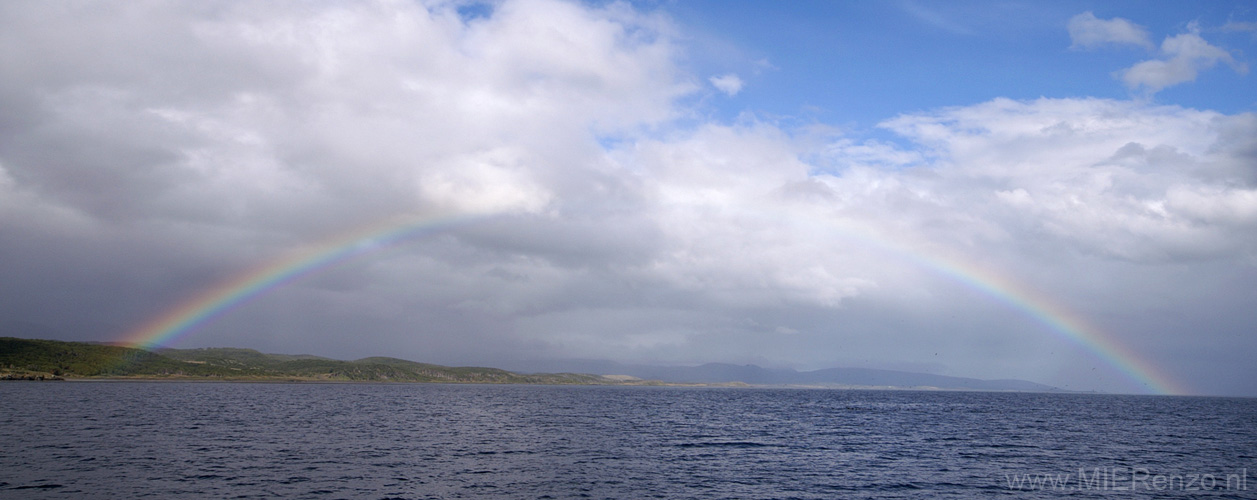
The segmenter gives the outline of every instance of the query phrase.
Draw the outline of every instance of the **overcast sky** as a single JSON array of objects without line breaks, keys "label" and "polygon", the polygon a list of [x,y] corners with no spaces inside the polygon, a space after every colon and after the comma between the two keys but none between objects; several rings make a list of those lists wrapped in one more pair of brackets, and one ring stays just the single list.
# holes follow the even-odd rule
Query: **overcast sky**
[{"label": "overcast sky", "polygon": [[0,2],[0,335],[114,341],[199,293],[298,250],[398,217],[466,217],[463,222],[336,263],[259,295],[172,342],[172,347],[230,346],[349,359],[376,354],[453,365],[538,366],[551,359],[595,359],[654,364],[749,363],[782,368],[873,367],[983,378],[1021,378],[1072,389],[1138,392],[1151,390],[1015,303],[1028,301],[1075,317],[1149,368],[1196,393],[1257,396],[1257,88],[1251,70],[1257,50],[1257,7],[1249,2],[573,2],[528,0],[497,2]]}]

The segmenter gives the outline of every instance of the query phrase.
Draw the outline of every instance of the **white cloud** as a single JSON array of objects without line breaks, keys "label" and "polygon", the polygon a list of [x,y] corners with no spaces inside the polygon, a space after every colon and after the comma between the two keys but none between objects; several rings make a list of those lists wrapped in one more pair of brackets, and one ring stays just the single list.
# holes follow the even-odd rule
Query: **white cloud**
[{"label": "white cloud", "polygon": [[1071,18],[1067,26],[1071,39],[1071,47],[1078,48],[1090,48],[1106,44],[1129,44],[1141,46],[1150,49],[1155,48],[1146,29],[1126,19],[1116,18],[1105,20],[1097,18],[1092,12],[1088,11]]},{"label": "white cloud", "polygon": [[[1149,95],[1154,94],[1167,87],[1195,80],[1200,72],[1216,66],[1218,62],[1225,62],[1240,74],[1247,73],[1247,64],[1237,60],[1225,49],[1212,45],[1202,38],[1198,24],[1193,22],[1188,25],[1189,32],[1166,38],[1162,43],[1157,58],[1140,62],[1115,74],[1131,89],[1142,89]],[[1089,11],[1072,17],[1067,26],[1072,42],[1071,48],[1090,48],[1106,44],[1132,44],[1154,49],[1149,33],[1142,27],[1122,18],[1102,20]],[[1237,31],[1245,29],[1245,23],[1228,23],[1221,31]]]},{"label": "white cloud", "polygon": [[[3,46],[20,47],[0,70],[8,88],[32,94],[13,97],[47,126],[3,138],[7,168],[33,192],[100,217],[121,220],[151,216],[227,224],[288,221],[295,226],[317,226],[303,221],[323,218],[330,226],[417,208],[538,211],[556,196],[548,184],[560,178],[573,190],[582,170],[599,161],[596,134],[627,134],[674,117],[673,100],[694,89],[676,67],[671,26],[661,17],[638,13],[620,4],[595,9],[561,1],[525,0],[498,4],[490,17],[463,21],[451,5],[386,2],[290,9],[276,4],[231,4],[204,10],[191,4],[123,4],[61,9],[24,8],[0,34]],[[51,28],[92,37],[89,43],[46,35]],[[137,18],[162,19],[161,23],[126,25]],[[100,54],[112,54],[114,63],[102,64]]]},{"label": "white cloud", "polygon": [[[1229,123],[1218,113],[1106,100],[1043,100],[1028,102],[1001,100],[924,115],[904,116],[884,125],[931,148],[937,164],[935,190],[956,209],[985,214],[982,219],[997,222],[1009,236],[1026,228],[1046,234],[1085,253],[1146,262],[1183,258],[1224,258],[1253,255],[1257,247],[1249,205],[1254,185],[1249,175],[1230,166],[1251,159],[1251,151],[1234,148],[1236,125],[1257,133],[1251,124]],[[987,205],[978,186],[990,186],[993,204]]]},{"label": "white cloud", "polygon": [[719,90],[730,96],[735,96],[743,87],[743,81],[735,74],[730,73],[724,75],[710,77],[709,81]]},{"label": "white cloud", "polygon": [[[898,149],[877,141],[859,142],[841,138],[815,152],[771,126],[732,127],[706,126],[689,136],[636,143],[631,154],[616,160],[640,170],[654,205],[646,208],[663,230],[662,248],[649,269],[658,280],[738,306],[785,300],[837,308],[851,298],[898,288],[913,279],[886,252],[962,255],[978,252],[1015,268],[1043,268],[1062,258],[1058,252],[1036,257],[1020,254],[1022,241],[1107,261],[1152,263],[1179,260],[1250,258],[1257,254],[1257,223],[1249,210],[1254,182],[1240,165],[1251,155],[1247,147],[1234,147],[1245,131],[1257,132],[1251,121],[1229,120],[1217,113],[1099,99],[1047,99],[1025,102],[1000,99],[977,105],[899,117],[883,125],[917,144],[914,149]],[[819,158],[826,168],[800,159]]]},{"label": "white cloud", "polygon": [[1195,31],[1170,37],[1162,42],[1160,58],[1141,62],[1123,71],[1121,77],[1124,83],[1132,89],[1142,88],[1151,93],[1155,93],[1167,87],[1195,80],[1199,72],[1213,67],[1219,62],[1225,62],[1241,74],[1247,72],[1247,66],[1235,60],[1230,53],[1223,49],[1208,43]]},{"label": "white cloud", "polygon": [[527,165],[528,160],[525,152],[502,149],[494,149],[460,156],[450,160],[453,164],[431,169],[421,174],[417,182],[417,188],[428,199],[441,206],[450,208],[459,212],[490,214],[519,210],[527,212],[539,212],[552,200],[553,194],[536,180]]}]

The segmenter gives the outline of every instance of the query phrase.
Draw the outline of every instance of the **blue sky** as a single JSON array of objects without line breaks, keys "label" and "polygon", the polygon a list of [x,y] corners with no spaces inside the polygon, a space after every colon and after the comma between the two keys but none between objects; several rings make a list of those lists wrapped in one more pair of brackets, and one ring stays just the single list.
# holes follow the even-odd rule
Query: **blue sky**
[{"label": "blue sky", "polygon": [[[735,97],[708,101],[719,118],[728,120],[747,110],[769,118],[779,116],[863,129],[896,115],[942,107],[974,104],[996,97],[1031,100],[1040,97],[1096,97],[1120,99],[1143,97],[1143,91],[1128,89],[1113,73],[1157,54],[1145,46],[1113,44],[1072,50],[1067,21],[1086,11],[1101,19],[1124,18],[1145,28],[1156,46],[1167,37],[1187,32],[1194,21],[1205,39],[1238,55],[1255,51],[1254,31],[1221,31],[1229,23],[1253,22],[1257,9],[1245,2],[767,2],[681,1],[645,4],[669,13],[694,41],[692,63],[699,73],[737,73],[746,84]],[[1229,112],[1250,111],[1257,105],[1251,79],[1221,65],[1202,73],[1197,80],[1163,90],[1152,98],[1157,102]]]},{"label": "blue sky", "polygon": [[348,358],[386,354],[427,362],[540,370],[571,359],[678,365],[723,362],[801,369],[847,366],[912,370],[965,377],[1025,379],[1071,389],[1150,393],[1144,382],[1041,319],[1054,316],[1191,393],[1257,395],[1257,316],[1257,84],[1257,8],[1248,2],[797,2],[505,0],[487,3],[382,0],[375,2],[0,2],[0,247],[0,335],[103,341],[129,338],[156,319],[256,269],[281,267],[295,255],[398,220],[466,220],[289,280],[172,339],[175,347],[230,346]]}]

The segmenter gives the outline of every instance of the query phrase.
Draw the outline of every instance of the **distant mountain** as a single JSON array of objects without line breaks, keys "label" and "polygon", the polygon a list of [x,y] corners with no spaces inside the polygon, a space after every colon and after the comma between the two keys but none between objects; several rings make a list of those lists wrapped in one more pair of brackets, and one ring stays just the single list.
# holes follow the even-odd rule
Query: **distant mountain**
[{"label": "distant mountain", "polygon": [[901,371],[860,368],[834,368],[803,372],[787,369],[772,369],[751,365],[712,363],[696,366],[672,366],[628,365],[605,361],[579,360],[556,362],[549,365],[564,370],[604,374],[621,374],[673,383],[717,383],[740,382],[753,385],[773,385],[942,389],[956,390],[1011,391],[1044,392],[1061,390],[1054,387],[1029,381],[1009,379],[988,380]]}]

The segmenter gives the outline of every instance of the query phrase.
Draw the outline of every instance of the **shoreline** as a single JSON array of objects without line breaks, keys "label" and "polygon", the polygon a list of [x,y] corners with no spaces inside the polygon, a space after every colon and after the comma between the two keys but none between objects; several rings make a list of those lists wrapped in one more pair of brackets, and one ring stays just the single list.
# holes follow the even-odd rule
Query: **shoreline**
[{"label": "shoreline", "polygon": [[739,382],[713,383],[673,383],[657,381],[593,383],[545,383],[429,381],[342,380],[287,378],[236,378],[222,379],[182,377],[70,377],[56,380],[49,379],[41,380],[13,379],[0,381],[27,382],[47,382],[52,381],[78,383],[100,382],[105,383],[147,382],[168,383],[195,383],[284,384],[321,384],[368,385],[373,384],[396,385],[476,385],[551,386],[624,387],[722,388],[743,389],[845,390],[854,391],[940,392],[964,392],[1030,394],[1115,395],[1108,393],[1081,391],[1031,391],[960,389],[929,387],[795,385],[756,385]]}]

